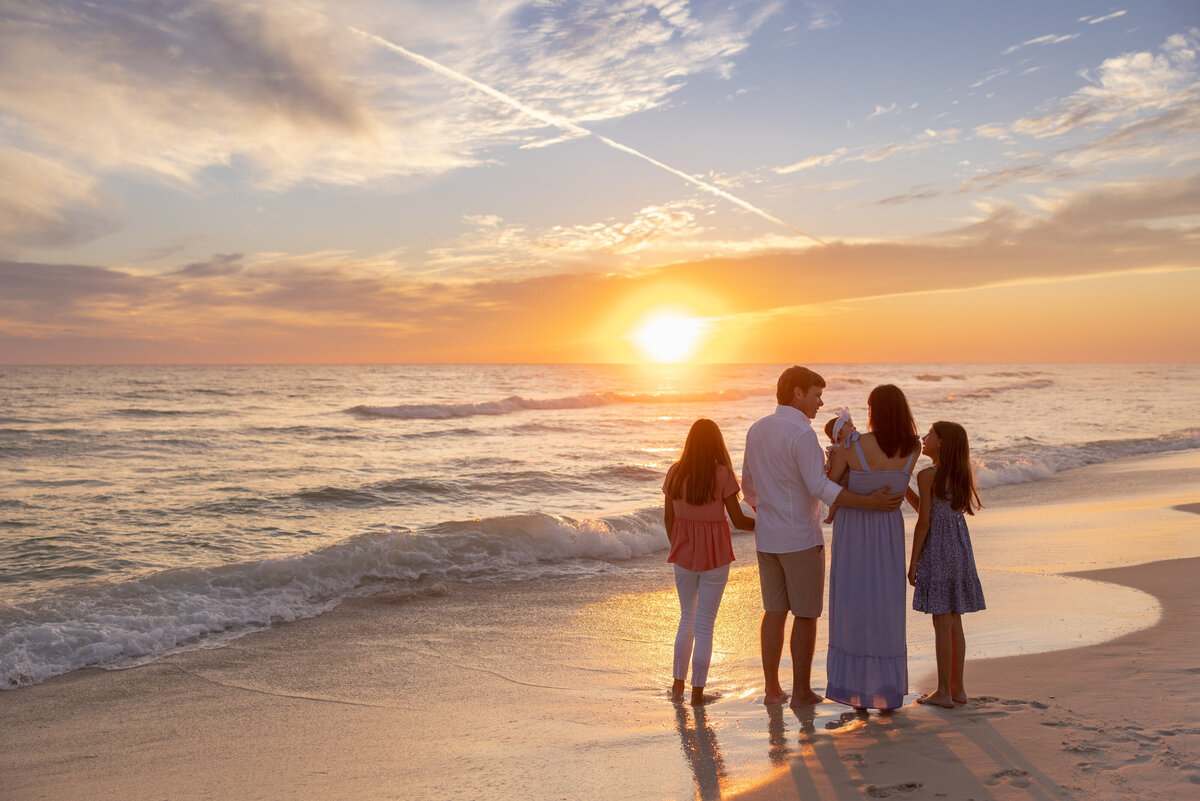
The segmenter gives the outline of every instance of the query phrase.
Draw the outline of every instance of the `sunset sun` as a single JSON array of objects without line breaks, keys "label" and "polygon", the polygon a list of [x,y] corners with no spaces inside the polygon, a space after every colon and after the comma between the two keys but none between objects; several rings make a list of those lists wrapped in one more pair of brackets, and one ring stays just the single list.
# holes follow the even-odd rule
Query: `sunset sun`
[{"label": "sunset sun", "polygon": [[634,333],[632,338],[647,361],[665,363],[672,363],[684,361],[690,358],[696,350],[706,326],[703,320],[695,318],[670,315],[656,317],[641,325]]}]

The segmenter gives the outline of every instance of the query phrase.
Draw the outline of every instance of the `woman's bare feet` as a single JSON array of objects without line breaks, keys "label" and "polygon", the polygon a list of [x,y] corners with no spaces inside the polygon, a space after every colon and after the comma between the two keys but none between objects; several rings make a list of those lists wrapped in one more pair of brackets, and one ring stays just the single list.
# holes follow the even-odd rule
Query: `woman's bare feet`
[{"label": "woman's bare feet", "polygon": [[926,704],[939,706],[945,708],[954,708],[954,701],[949,694],[936,692],[922,696],[917,699],[917,704]]},{"label": "woman's bare feet", "polygon": [[669,697],[672,702],[682,702],[684,698],[684,680],[675,679],[673,682]]},{"label": "woman's bare feet", "polygon": [[954,702],[958,704],[964,704],[968,703],[969,699],[964,689],[959,688],[951,691],[951,697]]}]

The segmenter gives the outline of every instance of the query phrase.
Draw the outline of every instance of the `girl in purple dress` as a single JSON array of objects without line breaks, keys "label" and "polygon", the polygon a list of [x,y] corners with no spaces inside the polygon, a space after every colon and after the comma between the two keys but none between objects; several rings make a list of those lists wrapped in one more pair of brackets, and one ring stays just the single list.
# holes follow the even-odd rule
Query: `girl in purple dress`
[{"label": "girl in purple dress", "polygon": [[985,602],[975,563],[965,516],[981,506],[972,473],[967,435],[962,425],[941,421],[933,424],[923,441],[923,452],[933,460],[933,466],[918,473],[920,503],[907,579],[914,586],[913,609],[933,615],[938,683],[936,691],[919,698],[918,702],[950,708],[968,700],[964,687],[965,642],[961,614],[985,609]]},{"label": "girl in purple dress", "polygon": [[708,700],[704,693],[712,652],[714,624],[734,556],[726,512],[740,530],[754,530],[755,520],[744,514],[738,501],[740,488],[733,472],[731,459],[719,428],[712,420],[700,418],[691,427],[679,461],[669,468],[664,482],[665,506],[664,521],[670,543],[668,562],[673,564],[681,612],[674,650],[672,701],[682,701],[690,659],[692,670],[692,703],[697,706]]}]

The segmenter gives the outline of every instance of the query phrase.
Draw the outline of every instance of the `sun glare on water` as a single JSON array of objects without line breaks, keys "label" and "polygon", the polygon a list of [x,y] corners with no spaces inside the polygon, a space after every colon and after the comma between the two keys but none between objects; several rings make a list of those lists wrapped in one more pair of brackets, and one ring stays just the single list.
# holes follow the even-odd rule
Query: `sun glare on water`
[{"label": "sun glare on water", "polygon": [[673,363],[685,361],[693,355],[698,346],[705,327],[704,321],[695,318],[671,316],[656,317],[642,326],[633,334],[633,339],[647,361],[666,363]]}]

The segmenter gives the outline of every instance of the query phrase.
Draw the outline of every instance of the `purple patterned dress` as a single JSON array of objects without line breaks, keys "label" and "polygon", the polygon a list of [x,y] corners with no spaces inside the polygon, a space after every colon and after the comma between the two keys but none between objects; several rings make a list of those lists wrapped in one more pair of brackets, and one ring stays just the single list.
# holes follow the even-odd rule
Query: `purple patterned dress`
[{"label": "purple patterned dress", "polygon": [[985,602],[975,563],[968,529],[963,512],[954,510],[947,500],[935,497],[931,499],[929,531],[917,563],[917,577],[913,597],[913,609],[931,614],[966,613],[985,609]]}]

